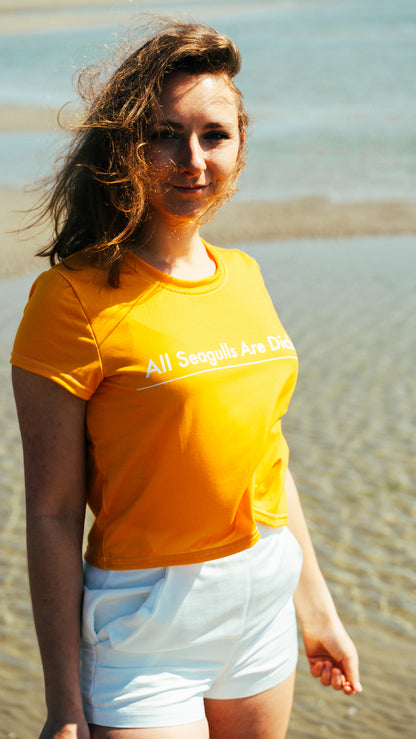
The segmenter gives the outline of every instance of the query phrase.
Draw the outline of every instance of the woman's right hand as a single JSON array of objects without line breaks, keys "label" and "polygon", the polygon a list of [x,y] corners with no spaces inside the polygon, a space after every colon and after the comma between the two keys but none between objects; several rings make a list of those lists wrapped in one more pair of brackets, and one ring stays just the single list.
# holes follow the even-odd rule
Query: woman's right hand
[{"label": "woman's right hand", "polygon": [[78,722],[72,723],[55,721],[48,718],[38,739],[90,739],[90,731],[85,718],[81,718]]}]

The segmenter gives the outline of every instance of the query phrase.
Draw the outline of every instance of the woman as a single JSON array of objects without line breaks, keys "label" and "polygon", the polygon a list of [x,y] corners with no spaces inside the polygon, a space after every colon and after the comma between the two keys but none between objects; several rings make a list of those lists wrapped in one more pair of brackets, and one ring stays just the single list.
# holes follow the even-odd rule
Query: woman
[{"label": "woman", "polygon": [[[25,455],[29,569],[34,615],[43,663],[48,714],[41,738],[115,739],[222,738],[277,739],[285,736],[291,711],[297,650],[293,594],[312,674],[324,684],[349,695],[360,691],[357,654],[340,621],[316,560],[288,464],[288,451],[279,425],[295,385],[297,366],[295,348],[277,318],[255,261],[237,250],[224,250],[204,243],[198,229],[233,192],[243,162],[247,116],[233,79],[240,67],[239,51],[231,41],[204,25],[168,22],[127,58],[94,96],[43,211],[55,220],[54,242],[43,253],[59,263],[36,280],[13,348],[13,380]],[[95,514],[83,565],[81,550],[86,502]]]}]

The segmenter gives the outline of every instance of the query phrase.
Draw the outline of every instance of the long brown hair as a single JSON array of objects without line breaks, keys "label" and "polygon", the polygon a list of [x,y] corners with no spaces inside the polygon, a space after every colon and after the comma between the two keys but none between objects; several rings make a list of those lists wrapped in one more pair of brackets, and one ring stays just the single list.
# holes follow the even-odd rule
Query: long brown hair
[{"label": "long brown hair", "polygon": [[[107,268],[109,285],[118,286],[120,269],[125,252],[138,237],[147,215],[146,197],[148,174],[145,152],[147,130],[160,114],[158,99],[163,81],[167,76],[177,71],[199,74],[204,73],[223,74],[236,94],[240,135],[240,152],[232,185],[225,194],[222,201],[234,192],[236,179],[244,164],[245,151],[244,136],[247,120],[240,93],[232,79],[240,71],[241,60],[239,50],[233,42],[207,25],[165,19],[157,21],[156,27],[143,43],[125,58],[109,79],[101,83],[95,67],[84,68],[78,76],[78,89],[87,111],[83,120],[71,126],[74,136],[58,171],[40,202],[35,224],[51,218],[53,226],[53,236],[50,243],[37,254],[49,258],[52,265],[81,250],[87,250],[93,262]],[[221,203],[211,206],[205,222]]]}]

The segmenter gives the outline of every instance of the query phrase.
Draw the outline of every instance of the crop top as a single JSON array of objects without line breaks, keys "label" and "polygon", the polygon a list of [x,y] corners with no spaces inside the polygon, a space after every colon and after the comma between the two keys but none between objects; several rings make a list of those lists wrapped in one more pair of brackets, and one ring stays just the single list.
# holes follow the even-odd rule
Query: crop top
[{"label": "crop top", "polygon": [[107,286],[105,271],[90,264],[82,252],[41,274],[34,283],[15,341],[11,363],[58,383],[66,390],[87,401],[86,420],[87,450],[87,502],[94,515],[85,556],[88,562],[99,568],[119,570],[187,564],[223,557],[252,546],[259,538],[256,521],[275,527],[288,524],[284,483],[288,462],[288,449],[281,430],[281,416],[286,412],[296,381],[298,356],[278,317],[255,260],[239,250],[205,246],[217,266],[214,276],[193,282],[181,280],[156,270],[130,251],[122,264],[119,289]]}]

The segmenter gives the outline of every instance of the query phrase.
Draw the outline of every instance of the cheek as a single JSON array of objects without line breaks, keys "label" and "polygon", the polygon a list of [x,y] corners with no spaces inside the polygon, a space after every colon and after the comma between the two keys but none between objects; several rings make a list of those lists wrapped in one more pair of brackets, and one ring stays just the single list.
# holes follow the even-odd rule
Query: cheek
[{"label": "cheek", "polygon": [[172,155],[170,151],[164,150],[151,149],[148,153],[147,160],[153,170],[153,174],[162,175],[166,171],[170,170],[173,166]]},{"label": "cheek", "polygon": [[221,157],[216,158],[212,165],[212,167],[223,180],[229,177],[234,173],[238,159],[239,153],[239,146],[234,146],[225,153],[225,151]]}]

